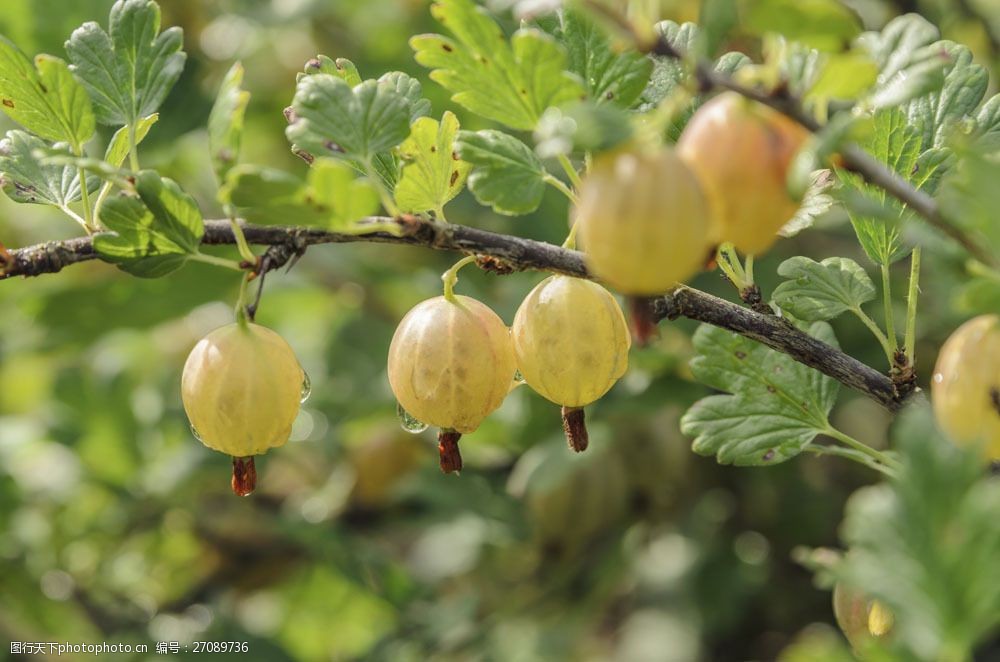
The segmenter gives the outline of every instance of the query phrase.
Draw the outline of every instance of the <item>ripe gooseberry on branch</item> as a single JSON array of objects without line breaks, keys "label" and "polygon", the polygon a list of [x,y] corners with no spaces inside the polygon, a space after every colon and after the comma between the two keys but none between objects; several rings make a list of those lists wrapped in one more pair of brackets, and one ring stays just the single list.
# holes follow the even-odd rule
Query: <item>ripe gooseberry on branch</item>
[{"label": "ripe gooseberry on branch", "polygon": [[182,401],[193,430],[205,446],[233,456],[233,491],[241,496],[247,496],[255,489],[256,473],[253,456],[286,443],[299,410],[306,376],[288,343],[272,330],[250,322],[238,322],[217,329],[198,342],[188,356],[182,374]]},{"label": "ripe gooseberry on branch", "polygon": [[439,444],[442,469],[445,473],[462,469],[457,443],[462,434],[474,432],[486,417],[500,406],[512,386],[516,366],[509,330],[502,320],[486,305],[470,297],[453,295],[436,297],[422,302],[408,312],[397,328],[391,342],[388,357],[388,377],[394,395],[405,410],[418,420],[441,429]]},{"label": "ripe gooseberry on branch", "polygon": [[711,221],[709,204],[696,177],[671,149],[646,150],[633,148],[606,153],[597,157],[580,187],[576,221],[580,224],[579,234],[589,266],[594,274],[622,293],[639,296],[662,294],[699,271],[708,258]]},{"label": "ripe gooseberry on branch", "polygon": [[794,216],[800,203],[789,194],[786,182],[791,161],[808,136],[808,132],[790,118],[734,92],[725,92],[705,103],[690,119],[677,144],[678,153],[697,175],[704,187],[712,206],[715,220],[713,243],[732,242],[739,251],[759,256],[776,241],[778,231]]},{"label": "ripe gooseberry on branch", "polygon": [[593,282],[566,276],[552,276],[539,283],[527,296],[518,309],[512,328],[512,336],[517,365],[526,383],[545,398],[563,407],[562,414],[569,444],[576,451],[583,451],[588,443],[582,408],[603,396],[626,371],[631,340],[624,316],[615,298],[602,286]]},{"label": "ripe gooseberry on branch", "polygon": [[1000,317],[993,315],[982,315],[963,324],[945,342],[939,354],[932,379],[932,401],[936,417],[942,429],[955,443],[964,446],[982,444],[988,460],[1000,460]]}]

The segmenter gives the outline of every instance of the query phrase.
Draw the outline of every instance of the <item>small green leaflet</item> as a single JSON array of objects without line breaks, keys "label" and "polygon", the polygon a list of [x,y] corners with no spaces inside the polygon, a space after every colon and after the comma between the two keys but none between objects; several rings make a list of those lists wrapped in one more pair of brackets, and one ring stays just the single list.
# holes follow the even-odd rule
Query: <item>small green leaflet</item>
[{"label": "small green leaflet", "polygon": [[609,150],[629,139],[633,135],[632,114],[628,111],[611,104],[598,104],[590,100],[572,104],[561,109],[553,108],[546,111],[534,133],[537,154],[544,159],[576,153],[590,152],[594,154]]},{"label": "small green leaflet", "polygon": [[455,39],[433,34],[415,36],[410,40],[417,62],[432,70],[430,77],[454,94],[452,99],[472,112],[515,129],[532,130],[547,108],[583,98],[586,94],[584,86],[576,76],[566,71],[567,54],[555,39],[536,28],[522,28],[515,33],[509,42],[495,21],[471,0],[441,0],[432,6],[432,15],[451,31]]},{"label": "small green leaflet", "polygon": [[251,93],[241,89],[244,72],[242,64],[236,61],[231,67],[224,78],[208,119],[209,150],[216,176],[219,182],[225,181],[226,175],[238,160],[244,124],[244,115]]},{"label": "small green leaflet", "polygon": [[380,204],[378,193],[367,179],[356,177],[355,171],[346,163],[322,157],[314,162],[305,181],[281,170],[252,165],[239,165],[231,170],[220,193],[220,200],[241,210],[248,220],[265,223],[313,225],[336,231],[347,232],[359,229],[356,222],[377,212]]},{"label": "small green leaflet", "polygon": [[[687,106],[683,112],[679,112],[673,123],[668,127],[667,134],[672,141],[676,141],[687,122],[700,105],[701,100],[697,98],[691,100],[688,92],[680,87],[689,75],[687,67],[674,57],[654,57],[654,68],[647,86],[641,96],[637,109],[641,112],[648,112],[677,92]],[[656,32],[681,53],[691,53],[700,42],[700,31],[694,23],[677,24],[671,21],[662,21],[655,26]],[[731,75],[751,61],[746,55],[736,52],[729,52],[719,57],[714,64],[715,71],[727,75]]]},{"label": "small green leaflet", "polygon": [[303,72],[298,74],[296,80],[297,84],[304,76],[324,73],[339,77],[353,87],[362,82],[362,79],[357,68],[351,60],[344,58],[339,58],[335,60],[322,54],[307,62]]},{"label": "small green leaflet", "polygon": [[136,276],[153,278],[165,275],[181,267],[190,256],[196,254],[204,231],[201,213],[195,201],[170,179],[162,178],[153,170],[137,173],[135,185],[139,198],[123,195],[106,199],[101,210],[101,220],[113,233],[94,235],[94,247],[104,260],[117,264],[120,268]]},{"label": "small green leaflet", "polygon": [[[719,328],[702,324],[693,337],[696,355],[691,362],[691,369],[696,379],[710,387],[734,395],[712,395],[698,401],[682,416],[681,429],[684,434],[695,437],[692,450],[703,455],[715,455],[719,463],[746,466],[774,465],[800,453],[816,436],[829,430],[828,415],[836,400],[838,384],[832,379],[756,342]],[[808,327],[809,334],[836,347],[836,339],[830,326],[824,322],[817,322]]]},{"label": "small green leaflet", "polygon": [[985,150],[1000,150],[1000,93],[990,98],[982,107],[976,115],[977,143]]},{"label": "small green leaflet", "polygon": [[78,149],[94,134],[95,120],[90,100],[85,90],[73,76],[64,60],[48,55],[36,56],[34,66],[26,55],[4,37],[0,35],[0,109],[30,132],[50,141],[68,143]]},{"label": "small green leaflet", "polygon": [[1000,226],[997,222],[997,212],[1000,207],[1000,153],[983,151],[978,145],[964,146],[958,145],[957,166],[942,181],[938,199],[943,215],[951,222],[964,229],[975,231],[977,235],[984,237],[990,251],[995,255],[1000,254]]},{"label": "small green leaflet", "polygon": [[923,150],[943,147],[951,134],[959,124],[972,117],[985,96],[989,83],[989,74],[985,67],[974,63],[971,51],[964,46],[945,41],[932,45],[932,49],[945,53],[949,61],[943,81],[943,85],[930,94],[915,99],[907,105],[908,120],[921,130]]},{"label": "small green leaflet", "polygon": [[[50,147],[41,139],[19,130],[12,130],[7,133],[5,139],[0,142],[0,180],[4,191],[14,202],[47,204],[66,209],[68,204],[81,199],[79,172],[73,165],[47,164],[38,156]],[[99,178],[88,177],[88,191],[96,190],[99,185]],[[65,143],[54,146],[69,156]]]},{"label": "small green leaflet", "polygon": [[636,102],[648,83],[653,66],[652,60],[644,55],[635,51],[620,52],[614,49],[606,32],[578,10],[568,9],[561,14],[561,20],[555,36],[566,47],[568,55],[567,69],[576,74],[584,81],[590,99],[597,103],[611,103],[624,108],[629,108]]},{"label": "small green leaflet", "polygon": [[[129,144],[129,127],[125,126],[117,130],[110,141],[106,150],[104,160],[116,168],[120,167],[128,156]],[[144,139],[153,125],[157,122],[159,117],[157,112],[139,120],[135,129],[135,139],[137,146]]]},{"label": "small green leaflet", "polygon": [[[901,110],[893,108],[880,111],[875,114],[871,141],[865,147],[875,158],[884,163],[908,180],[915,174],[920,150],[920,137],[916,129],[911,126]],[[899,222],[890,222],[857,211],[848,206],[850,219],[863,249],[870,259],[877,264],[890,264],[904,256],[907,252],[900,240]],[[884,191],[864,184],[857,175],[841,172],[842,179],[864,195],[872,198],[875,202],[891,206],[897,221],[901,220],[904,211],[896,201],[887,197]],[[921,173],[926,176],[930,173]]]},{"label": "small green leaflet", "polygon": [[399,146],[399,154],[405,164],[401,178],[395,188],[395,200],[401,211],[408,212],[440,211],[446,203],[456,196],[461,190],[472,165],[458,158],[454,144],[458,134],[459,122],[455,115],[450,112],[445,112],[440,123],[434,119],[423,117],[412,124],[410,137]]},{"label": "small green leaflet", "polygon": [[750,0],[745,3],[744,28],[754,35],[780,34],[792,41],[800,42],[821,50],[836,51],[841,49],[862,31],[860,18],[850,9],[838,0]]},{"label": "small green leaflet", "polygon": [[864,589],[865,593],[887,605],[895,615],[893,656],[879,659],[935,661],[945,659],[973,659],[973,651],[995,633],[1000,604],[1000,534],[996,525],[1000,518],[1000,482],[984,470],[981,456],[973,449],[959,449],[940,434],[930,408],[925,399],[908,407],[900,416],[893,432],[894,447],[898,449],[904,466],[897,479],[856,491],[847,503],[840,532],[849,552],[831,569],[837,580]]},{"label": "small green leaflet", "polygon": [[472,165],[472,171],[468,178],[469,189],[481,204],[491,206],[498,213],[508,215],[518,215],[530,213],[538,207],[544,194],[546,172],[540,160],[530,148],[515,137],[497,130],[486,130],[478,132],[460,131],[457,145],[459,157]]},{"label": "small green leaflet", "polygon": [[297,117],[286,129],[286,137],[296,145],[316,156],[329,156],[367,162],[380,152],[385,152],[401,143],[409,135],[411,101],[396,90],[395,80],[368,80],[352,87],[341,78],[328,74],[316,74],[303,77],[298,83],[292,106]]},{"label": "small green leaflet", "polygon": [[863,304],[875,298],[876,288],[867,273],[855,262],[847,258],[833,257],[817,262],[806,257],[798,256],[784,261],[778,268],[778,274],[787,280],[779,285],[773,292],[773,301],[785,311],[804,321],[823,321],[832,319],[849,310],[859,310]]},{"label": "small green leaflet", "polygon": [[74,71],[89,91],[99,123],[113,126],[131,125],[157,110],[182,72],[186,57],[182,50],[183,34],[181,29],[176,27],[160,32],[160,8],[153,0],[118,0],[112,7],[110,14],[110,35],[94,22],[87,22],[73,32],[65,46]]}]

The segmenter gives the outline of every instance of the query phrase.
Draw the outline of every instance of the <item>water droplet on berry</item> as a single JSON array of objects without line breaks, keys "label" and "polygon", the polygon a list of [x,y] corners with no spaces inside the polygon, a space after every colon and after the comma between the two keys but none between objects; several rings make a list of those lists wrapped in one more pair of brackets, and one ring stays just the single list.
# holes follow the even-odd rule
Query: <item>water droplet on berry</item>
[{"label": "water droplet on berry", "polygon": [[192,434],[198,441],[203,442],[203,440],[200,434],[194,426],[195,425],[191,425],[190,430]]},{"label": "water droplet on berry", "polygon": [[305,403],[309,398],[311,394],[312,390],[312,386],[311,381],[307,373],[303,369],[303,379],[301,388],[300,399],[300,404]]},{"label": "water droplet on berry", "polygon": [[407,412],[398,402],[397,405],[397,417],[403,430],[412,434],[418,434],[424,431],[428,428],[427,424],[420,421]]}]

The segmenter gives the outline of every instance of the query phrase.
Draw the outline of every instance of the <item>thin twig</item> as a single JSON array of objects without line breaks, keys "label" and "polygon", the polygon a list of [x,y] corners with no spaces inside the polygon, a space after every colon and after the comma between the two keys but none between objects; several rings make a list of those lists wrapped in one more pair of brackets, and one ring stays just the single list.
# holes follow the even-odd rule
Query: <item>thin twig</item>
[{"label": "thin twig", "polygon": [[[330,232],[312,227],[243,225],[243,232],[249,244],[269,246],[260,273],[280,268],[304,252],[308,246],[332,243],[370,242],[410,245],[488,257],[493,265],[503,265],[505,271],[537,270],[589,278],[582,253],[546,243],[454,224],[444,224],[417,218],[391,219],[375,216],[366,221],[373,224],[398,223],[403,230],[400,236],[383,232],[358,235]],[[762,343],[807,365],[866,395],[888,409],[896,411],[903,404],[891,381],[881,373],[773,315],[765,315],[691,288],[683,287],[653,301],[657,320],[685,317],[724,328]],[[0,272],[0,279],[54,273],[72,264],[98,259],[90,236],[21,248],[10,252],[12,259]],[[203,244],[216,245],[237,243],[228,219],[205,221]]]}]

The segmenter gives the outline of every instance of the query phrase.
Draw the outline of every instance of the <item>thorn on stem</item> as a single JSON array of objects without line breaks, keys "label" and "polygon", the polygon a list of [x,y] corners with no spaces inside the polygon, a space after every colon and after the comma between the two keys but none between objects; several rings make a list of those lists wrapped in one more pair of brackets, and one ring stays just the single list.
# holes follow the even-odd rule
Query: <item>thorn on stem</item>
[{"label": "thorn on stem", "polygon": [[589,446],[589,435],[586,427],[585,418],[585,413],[583,408],[572,408],[563,406],[561,410],[562,416],[563,427],[569,447],[576,452],[582,452]]},{"label": "thorn on stem", "polygon": [[459,450],[458,443],[462,435],[454,430],[449,430],[441,429],[438,434],[438,445],[441,471],[445,473],[460,472],[463,466],[462,458]]},{"label": "thorn on stem", "polygon": [[246,497],[253,493],[256,487],[256,472],[254,459],[253,455],[248,457],[233,457],[233,471],[231,484],[233,492],[239,496]]}]

